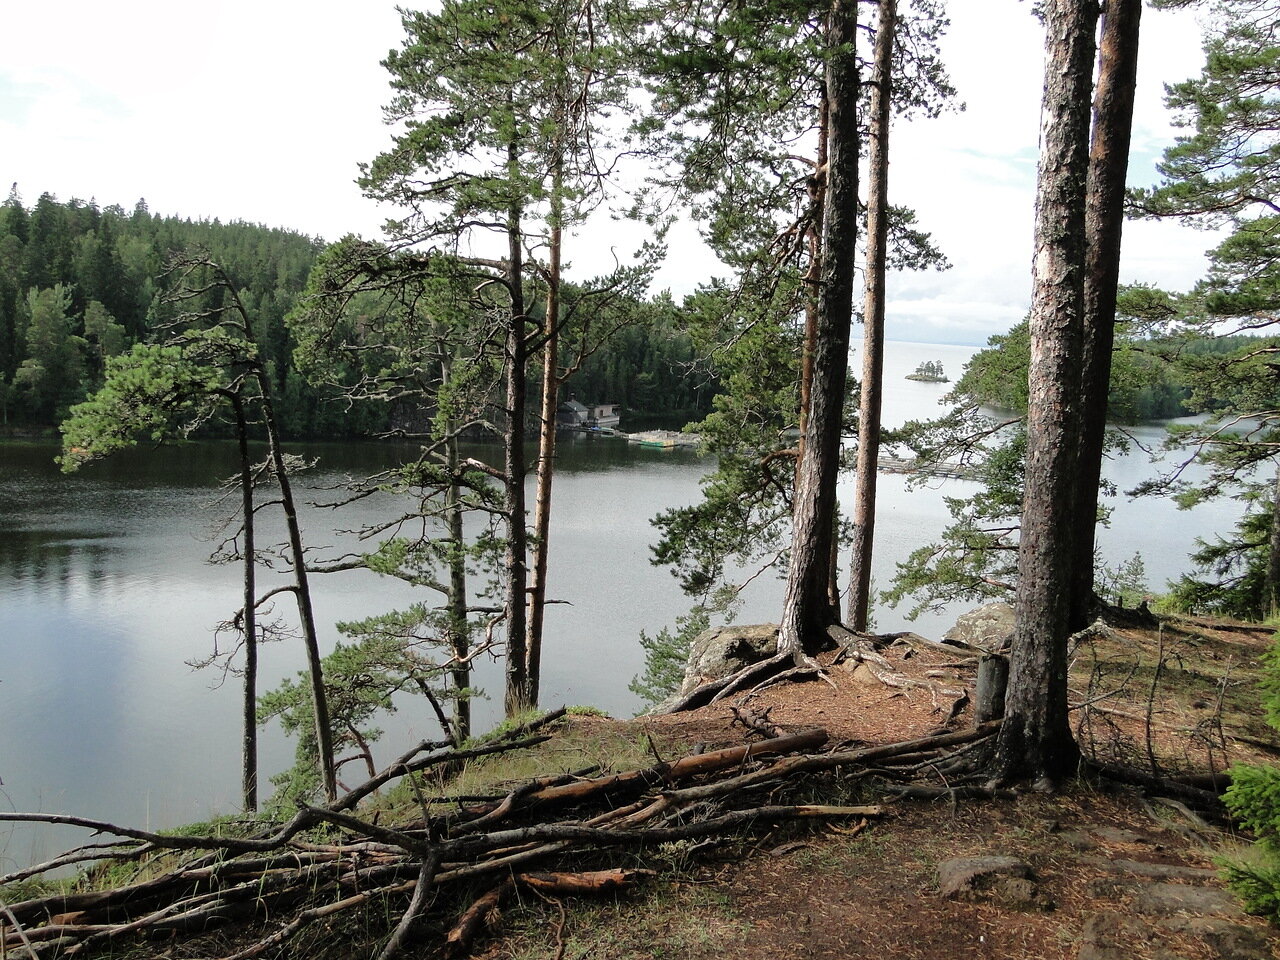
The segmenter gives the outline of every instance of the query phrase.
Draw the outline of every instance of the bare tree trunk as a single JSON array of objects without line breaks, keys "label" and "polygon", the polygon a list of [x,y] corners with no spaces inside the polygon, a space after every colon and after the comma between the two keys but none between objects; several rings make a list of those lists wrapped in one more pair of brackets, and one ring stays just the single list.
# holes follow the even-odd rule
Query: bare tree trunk
[{"label": "bare tree trunk", "polygon": [[856,0],[833,0],[829,14],[826,84],[829,103],[828,176],[823,225],[823,259],[806,442],[801,456],[794,501],[794,531],[778,648],[801,660],[825,641],[825,628],[839,619],[829,597],[837,482],[852,317],[853,269],[857,237],[858,132],[856,111],[859,83],[856,54]]},{"label": "bare tree trunk", "polygon": [[[274,410],[272,385],[266,369],[260,359],[256,358],[248,365],[260,393],[259,400],[268,443],[268,456],[272,472],[279,486],[281,507],[285,518],[289,545],[290,562],[293,568],[295,597],[308,665],[317,741],[319,767],[326,798],[331,802],[336,799],[337,785],[327,696],[324,688],[321,658],[300,528]],[[253,336],[249,315],[233,283],[221,267],[206,260],[207,265],[216,271],[233,302],[242,321],[244,336],[252,342]]]},{"label": "bare tree trunk", "polygon": [[538,700],[549,550],[549,535],[556,446],[556,413],[559,401],[559,331],[563,198],[561,158],[557,155],[553,161],[550,222],[548,281],[543,337],[543,362],[539,448],[536,478],[533,544],[533,573],[529,593],[526,658],[530,705],[536,706]]},{"label": "bare tree trunk", "polygon": [[1005,717],[998,739],[995,762],[1000,779],[1053,782],[1074,772],[1079,752],[1068,724],[1066,647],[1073,581],[1076,473],[1079,448],[1086,182],[1088,167],[1089,114],[1097,5],[1093,0],[1049,0],[1044,5],[1046,29],[1045,83],[1041,122],[1041,148],[1038,181],[1027,427],[1028,443],[1015,610],[1016,616]]},{"label": "bare tree trunk", "polygon": [[[445,463],[448,482],[445,494],[445,515],[451,546],[448,563],[450,587],[447,599],[449,642],[455,662],[450,671],[450,677],[456,693],[453,704],[452,731],[456,743],[461,743],[471,735],[471,711],[469,698],[460,694],[470,687],[471,673],[468,657],[471,651],[468,627],[466,553],[463,506],[459,488],[460,457],[453,423],[446,425]],[[451,378],[451,364],[446,345],[442,344],[441,381],[448,383]]]},{"label": "bare tree trunk", "polygon": [[1264,617],[1270,617],[1280,610],[1280,460],[1277,460],[1277,474],[1273,492],[1272,515],[1265,572],[1263,603],[1264,607],[1259,613]]},{"label": "bare tree trunk", "polygon": [[507,423],[505,441],[504,483],[507,542],[503,564],[507,583],[506,616],[507,656],[504,704],[507,717],[515,716],[533,706],[529,684],[526,629],[527,543],[525,482],[526,464],[524,437],[526,414],[527,362],[528,345],[523,291],[522,204],[514,194],[519,166],[518,149],[513,142],[508,148],[508,164],[513,193],[508,213],[508,255],[507,278],[510,300],[510,313],[505,346]]},{"label": "bare tree trunk", "polygon": [[822,278],[822,225],[824,217],[827,171],[827,145],[829,122],[829,104],[824,84],[821,94],[819,113],[818,146],[814,172],[809,183],[810,207],[810,220],[808,241],[810,262],[805,278],[805,329],[802,347],[796,475],[797,483],[799,475],[799,463],[803,453],[809,426],[808,421],[813,375],[813,358],[816,347],[818,323],[818,301]]},{"label": "bare tree trunk", "polygon": [[254,512],[253,467],[248,444],[248,429],[243,400],[238,392],[230,392],[229,397],[235,416],[239,451],[243,522],[241,550],[243,569],[243,603],[241,627],[245,647],[242,717],[242,804],[246,811],[257,811],[257,732],[256,689],[257,665],[255,516]]},{"label": "bare tree trunk", "polygon": [[1078,540],[1075,550],[1075,582],[1069,629],[1073,633],[1087,626],[1093,604],[1093,576],[1098,493],[1105,436],[1123,222],[1123,204],[1130,145],[1137,67],[1142,0],[1110,0],[1103,10],[1089,167],[1086,224],[1087,255],[1084,292],[1084,332],[1082,362],[1083,419],[1078,484]]},{"label": "bare tree trunk", "polygon": [[893,44],[896,21],[896,0],[881,0],[874,56],[876,80],[871,102],[872,123],[870,133],[866,264],[865,275],[864,330],[853,524],[853,539],[847,621],[854,630],[865,631],[868,626],[882,401],[888,204],[889,142]]},{"label": "bare tree trunk", "polygon": [[261,401],[273,473],[279,486],[282,509],[285,517],[290,547],[290,558],[295,582],[294,591],[302,630],[313,702],[320,770],[326,797],[331,803],[337,797],[337,786],[329,711],[324,685],[321,658],[299,521],[275,419],[269,381],[266,370],[257,365],[255,372],[262,395]]}]

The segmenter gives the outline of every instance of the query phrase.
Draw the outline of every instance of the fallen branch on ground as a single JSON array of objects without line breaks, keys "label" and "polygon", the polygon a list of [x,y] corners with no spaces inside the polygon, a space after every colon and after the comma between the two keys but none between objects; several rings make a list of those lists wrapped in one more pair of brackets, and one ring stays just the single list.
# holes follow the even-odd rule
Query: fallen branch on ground
[{"label": "fallen branch on ground", "polygon": [[[399,823],[363,817],[350,793],[327,807],[305,807],[290,821],[250,837],[175,837],[83,818],[43,814],[6,814],[4,819],[75,824],[130,839],[121,844],[82,849],[75,855],[138,860],[140,849],[158,875],[112,890],[69,892],[10,904],[0,916],[0,954],[8,958],[73,957],[121,940],[199,932],[216,923],[248,921],[270,925],[226,960],[306,952],[303,931],[380,903],[401,913],[374,954],[381,960],[397,956],[412,939],[434,930],[441,950],[463,951],[509,891],[522,885],[546,895],[573,895],[625,887],[650,871],[556,870],[557,862],[573,855],[575,864],[615,846],[640,852],[668,842],[722,836],[789,820],[862,821],[885,813],[880,805],[785,803],[784,789],[812,774],[837,770],[854,777],[891,768],[902,771],[945,760],[953,749],[990,738],[996,723],[983,728],[896,744],[816,754],[828,737],[822,730],[805,731],[590,779],[570,774],[541,778],[513,788],[505,797],[476,805],[425,803],[417,815]],[[481,747],[415,750],[392,765],[405,772],[454,763],[459,757],[524,748],[539,740],[528,726]],[[478,896],[460,884],[491,878]],[[370,780],[382,785],[397,778],[390,768]],[[367,796],[374,790],[365,783],[351,792]],[[549,865],[533,873],[534,860]]]}]

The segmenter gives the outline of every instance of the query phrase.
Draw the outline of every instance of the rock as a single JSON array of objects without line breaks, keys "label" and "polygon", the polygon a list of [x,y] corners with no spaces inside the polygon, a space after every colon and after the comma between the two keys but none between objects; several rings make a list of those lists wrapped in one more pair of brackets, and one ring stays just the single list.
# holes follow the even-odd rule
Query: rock
[{"label": "rock", "polygon": [[718,626],[699,634],[692,642],[680,695],[685,695],[703,683],[728,676],[744,667],[772,656],[777,652],[777,624]]},{"label": "rock", "polygon": [[1125,828],[1107,826],[1094,828],[1089,832],[1105,842],[1116,843],[1156,843],[1152,839],[1138,832]]},{"label": "rock", "polygon": [[1275,954],[1272,950],[1267,937],[1262,931],[1241,925],[1229,924],[1215,930],[1205,932],[1205,940],[1216,952],[1219,960],[1274,960]]},{"label": "rock", "polygon": [[1272,951],[1265,931],[1216,917],[1171,917],[1158,922],[1161,927],[1174,933],[1189,933],[1199,938],[1212,949],[1217,960],[1274,960],[1275,955]]},{"label": "rock", "polygon": [[1137,912],[1149,915],[1167,915],[1186,913],[1204,916],[1243,916],[1243,911],[1237,900],[1228,892],[1216,887],[1202,887],[1171,883],[1152,883],[1139,886],[1136,890],[1134,907]]},{"label": "rock", "polygon": [[1091,856],[1080,858],[1081,862],[1094,866],[1109,872],[1167,880],[1213,881],[1218,877],[1217,871],[1211,869],[1191,867],[1179,864],[1165,864]]},{"label": "rock", "polygon": [[1082,932],[1082,939],[1086,942],[1107,945],[1113,945],[1125,937],[1140,933],[1142,928],[1137,922],[1116,911],[1103,911],[1089,918]]},{"label": "rock", "polygon": [[1129,950],[1085,942],[1080,945],[1077,955],[1077,960],[1132,960],[1132,954]]},{"label": "rock", "polygon": [[1014,628],[1014,612],[1012,606],[1006,603],[992,603],[971,610],[961,615],[956,622],[943,636],[943,642],[958,646],[970,646],[989,651],[1001,650]]},{"label": "rock", "polygon": [[1030,881],[1034,881],[1034,874],[1026,863],[1014,857],[994,855],[957,858],[940,863],[937,870],[940,895],[949,899],[993,889],[1000,878],[1014,878]]},{"label": "rock", "polygon": [[872,671],[868,664],[864,663],[856,663],[853,661],[846,661],[842,666],[849,672],[853,680],[861,685],[874,686],[881,685],[881,682]]},{"label": "rock", "polygon": [[1142,934],[1141,927],[1134,921],[1115,911],[1103,911],[1089,918],[1082,931],[1080,947],[1077,954],[1077,960],[1128,960],[1132,955],[1132,951],[1121,946],[1123,940]]},{"label": "rock", "polygon": [[1073,830],[1063,830],[1059,835],[1063,843],[1077,851],[1087,851],[1096,849],[1098,845],[1085,831]]}]

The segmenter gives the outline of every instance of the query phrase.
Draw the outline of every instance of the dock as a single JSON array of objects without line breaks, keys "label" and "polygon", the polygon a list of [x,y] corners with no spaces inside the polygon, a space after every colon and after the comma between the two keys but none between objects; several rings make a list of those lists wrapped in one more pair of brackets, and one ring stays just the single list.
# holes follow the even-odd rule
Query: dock
[{"label": "dock", "polygon": [[667,449],[673,449],[678,447],[691,448],[699,446],[702,441],[701,435],[668,430],[650,430],[629,434],[617,433],[629,441],[644,447]]},{"label": "dock", "polygon": [[976,470],[969,466],[953,462],[931,463],[919,463],[915,460],[889,457],[881,457],[878,461],[878,470],[885,473],[906,474],[949,479],[959,479],[974,480],[978,479]]}]

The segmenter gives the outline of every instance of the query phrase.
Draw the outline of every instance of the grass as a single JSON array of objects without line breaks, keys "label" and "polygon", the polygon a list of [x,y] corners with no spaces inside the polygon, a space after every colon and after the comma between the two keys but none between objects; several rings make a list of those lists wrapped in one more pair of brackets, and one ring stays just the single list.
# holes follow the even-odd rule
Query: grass
[{"label": "grass", "polygon": [[729,896],[714,887],[688,884],[649,887],[642,896],[598,902],[577,901],[562,923],[557,905],[527,898],[507,912],[505,927],[515,932],[504,941],[505,950],[501,956],[510,960],[541,960],[554,955],[562,941],[565,960],[607,957],[611,960],[650,960],[731,954],[734,946],[746,942],[752,927],[740,917]]},{"label": "grass", "polygon": [[[559,727],[553,740],[534,747],[468,760],[452,771],[446,783],[426,773],[417,779],[417,787],[427,800],[458,796],[502,796],[514,785],[530,779],[569,772],[595,766],[603,774],[650,766],[656,762],[647,739],[640,735],[614,726],[589,724]],[[379,809],[385,814],[414,816],[419,810],[417,794],[413,784],[401,781],[380,797],[371,798],[360,809],[366,816]]]}]

